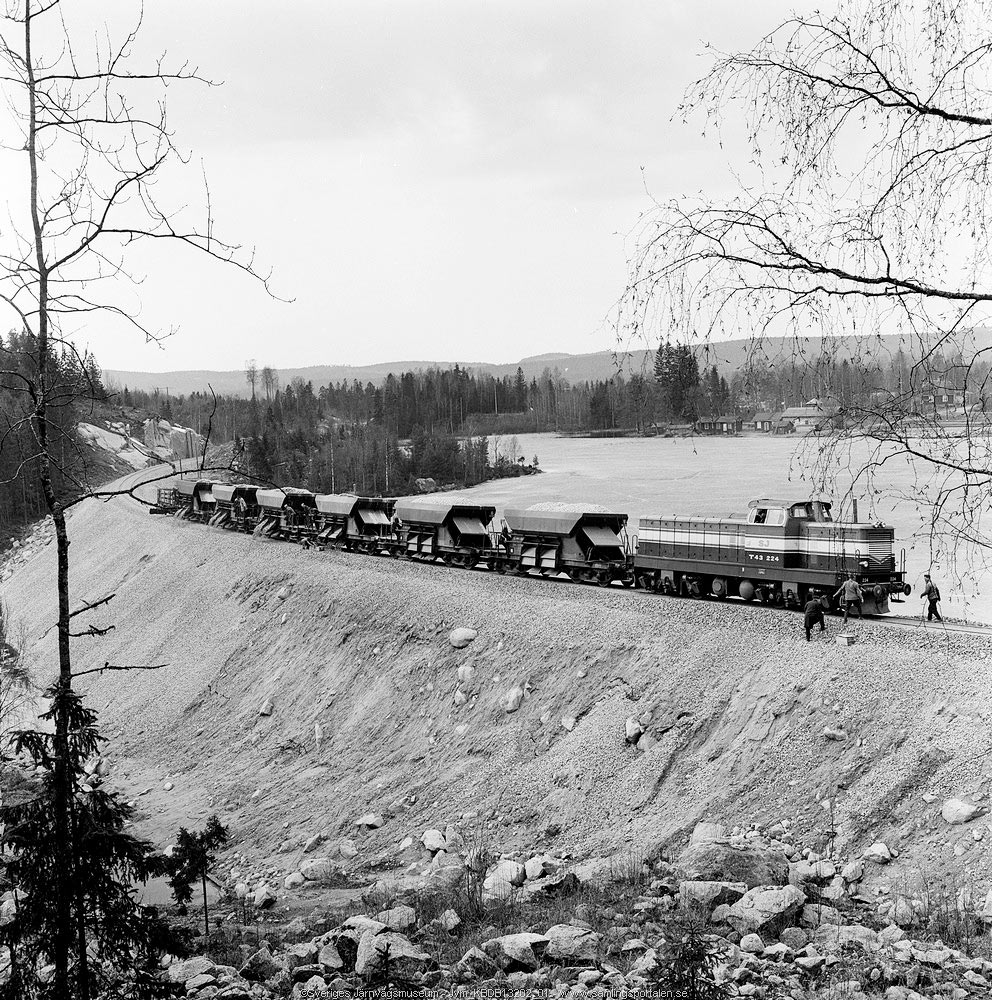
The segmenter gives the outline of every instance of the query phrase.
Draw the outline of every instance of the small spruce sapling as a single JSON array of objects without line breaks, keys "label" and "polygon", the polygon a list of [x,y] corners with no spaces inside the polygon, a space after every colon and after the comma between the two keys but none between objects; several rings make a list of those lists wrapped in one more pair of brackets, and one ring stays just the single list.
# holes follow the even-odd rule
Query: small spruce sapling
[{"label": "small spruce sapling", "polygon": [[208,820],[206,827],[202,831],[192,832],[180,827],[175,848],[171,858],[169,883],[176,901],[183,913],[192,898],[192,884],[199,879],[202,889],[204,928],[205,941],[209,939],[209,920],[206,883],[209,873],[216,863],[215,852],[229,840],[228,829],[221,824],[217,816],[213,815]]}]

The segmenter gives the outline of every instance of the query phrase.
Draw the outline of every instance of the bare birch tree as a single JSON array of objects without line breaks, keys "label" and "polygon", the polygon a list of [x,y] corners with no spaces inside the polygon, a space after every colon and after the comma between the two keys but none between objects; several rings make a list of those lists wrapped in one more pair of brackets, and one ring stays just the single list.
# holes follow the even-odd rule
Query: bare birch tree
[{"label": "bare birch tree", "polygon": [[134,62],[140,19],[116,41],[87,24],[77,33],[88,40],[82,45],[70,25],[90,12],[66,0],[6,0],[0,25],[0,83],[20,133],[6,145],[22,155],[22,184],[5,192],[12,225],[5,227],[0,252],[0,299],[28,339],[29,367],[7,372],[31,402],[23,418],[32,429],[35,449],[22,465],[21,474],[37,475],[55,528],[58,600],[57,630],[58,672],[52,695],[55,863],[66,889],[49,901],[53,997],[89,996],[93,988],[87,973],[86,897],[73,889],[75,859],[70,845],[73,810],[72,775],[79,771],[69,730],[73,699],[72,620],[96,605],[70,610],[68,507],[88,492],[66,489],[57,473],[62,446],[72,451],[77,445],[50,416],[66,389],[52,375],[55,354],[75,351],[69,334],[88,318],[101,317],[150,340],[161,336],[123,303],[121,284],[133,281],[128,254],[142,244],[171,244],[195,257],[224,262],[258,279],[252,253],[216,237],[206,189],[199,213],[170,204],[166,191],[169,172],[189,159],[177,145],[167,116],[165,94],[170,85],[211,83],[194,67],[162,56],[145,66]]},{"label": "bare birch tree", "polygon": [[[620,340],[657,342],[660,334],[704,341],[750,333],[752,363],[777,363],[763,354],[770,336],[791,335],[796,353],[876,357],[889,352],[884,335],[897,335],[909,362],[906,380],[874,387],[868,402],[848,411],[845,426],[807,451],[805,467],[818,487],[828,486],[841,471],[870,492],[883,489],[889,465],[910,462],[918,477],[908,499],[929,501],[929,530],[935,554],[952,557],[961,537],[986,550],[992,542],[983,520],[992,483],[992,449],[987,418],[991,340],[981,328],[992,302],[989,181],[992,158],[992,10],[989,0],[842,0],[835,15],[794,16],[768,33],[749,51],[717,55],[710,71],[688,90],[681,113],[702,116],[707,128],[728,136],[745,126],[744,152],[732,165],[740,183],[736,196],[715,200],[704,195],[655,203],[637,229],[629,284],[618,308],[617,325]],[[965,406],[962,426],[949,426],[935,399],[950,393]]]}]

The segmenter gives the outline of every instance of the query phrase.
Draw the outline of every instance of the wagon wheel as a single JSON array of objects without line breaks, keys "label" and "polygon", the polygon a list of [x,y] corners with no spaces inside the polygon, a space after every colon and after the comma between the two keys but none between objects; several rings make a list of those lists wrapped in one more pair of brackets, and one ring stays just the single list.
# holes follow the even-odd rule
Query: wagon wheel
[{"label": "wagon wheel", "polygon": [[609,587],[612,582],[612,577],[605,571],[598,575],[597,580],[598,585],[602,587]]},{"label": "wagon wheel", "polygon": [[627,588],[633,588],[636,582],[634,576],[627,576],[621,579],[622,585]]}]

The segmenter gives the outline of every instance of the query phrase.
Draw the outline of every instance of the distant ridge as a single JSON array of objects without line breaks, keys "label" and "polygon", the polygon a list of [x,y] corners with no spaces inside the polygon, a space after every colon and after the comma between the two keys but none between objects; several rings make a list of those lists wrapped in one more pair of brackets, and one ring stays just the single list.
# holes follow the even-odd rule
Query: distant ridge
[{"label": "distant ridge", "polygon": [[[648,374],[653,370],[654,349],[625,352],[604,351],[584,354],[547,353],[524,358],[515,363],[497,364],[475,361],[396,361],[363,366],[319,365],[300,368],[279,368],[280,384],[284,386],[298,377],[318,386],[341,380],[380,383],[390,374],[397,376],[404,372],[432,369],[451,370],[455,365],[499,378],[513,376],[519,366],[528,381],[541,376],[545,369],[556,369],[571,383],[609,379],[619,371],[626,375],[636,372]],[[815,336],[798,342],[790,338],[766,338],[757,344],[747,339],[732,340],[698,346],[700,367],[715,364],[722,375],[728,376],[743,366],[749,354],[754,363],[767,363],[770,367],[787,361],[799,351],[807,359],[815,358],[828,351],[839,360],[864,353],[864,345],[851,344],[840,339],[825,341]],[[191,370],[156,373],[114,370],[104,371],[106,381],[116,386],[151,391],[155,389],[175,395],[207,390],[209,384],[218,394],[247,396],[248,388],[243,370],[227,371]],[[872,343],[872,353],[881,358],[895,355],[900,348],[900,337],[886,336]],[[992,347],[992,330],[978,329],[972,333],[975,348]]]}]

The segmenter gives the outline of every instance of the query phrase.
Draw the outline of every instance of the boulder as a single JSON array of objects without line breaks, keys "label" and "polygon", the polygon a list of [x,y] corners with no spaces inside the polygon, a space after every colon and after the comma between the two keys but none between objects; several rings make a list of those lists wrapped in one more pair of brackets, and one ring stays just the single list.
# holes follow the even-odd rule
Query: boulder
[{"label": "boulder", "polygon": [[306,880],[302,873],[298,871],[292,873],[285,878],[283,883],[286,890],[291,890],[305,884]]},{"label": "boulder", "polygon": [[839,925],[842,921],[841,913],[831,905],[815,903],[805,905],[802,909],[800,916],[800,922],[803,927],[810,928],[817,928],[825,924]]},{"label": "boulder", "polygon": [[355,825],[360,828],[371,829],[377,829],[383,826],[384,822],[383,815],[376,813],[366,813],[357,820]]},{"label": "boulder", "polygon": [[510,689],[506,693],[503,700],[504,710],[508,713],[512,713],[518,710],[524,697],[524,690],[520,685],[516,685]]},{"label": "boulder", "polygon": [[382,923],[391,930],[398,931],[404,931],[416,926],[417,921],[416,912],[412,907],[402,904],[375,914],[375,919]]},{"label": "boulder", "polygon": [[328,995],[328,990],[326,981],[319,975],[312,975],[303,982],[295,984],[291,996],[291,1000],[310,1000],[310,998]]},{"label": "boulder", "polygon": [[740,900],[730,906],[728,921],[741,934],[753,932],[757,933],[766,932],[772,935],[792,923],[795,916],[806,901],[805,895],[795,886],[787,885],[780,888],[762,887],[749,889]]},{"label": "boulder", "polygon": [[882,946],[879,936],[876,932],[860,924],[840,925],[831,923],[821,925],[815,932],[813,938],[815,945],[831,952],[839,951],[844,945],[855,945],[867,951],[876,951]]},{"label": "boulder", "polygon": [[530,858],[524,865],[526,878],[528,881],[540,879],[549,874],[553,873],[556,867],[552,859],[542,855]]},{"label": "boulder", "polygon": [[629,716],[625,721],[625,741],[629,744],[636,744],[643,732],[641,724],[636,716]]},{"label": "boulder", "polygon": [[992,890],[990,890],[986,896],[983,906],[979,914],[982,921],[987,924],[992,923]]},{"label": "boulder", "polygon": [[736,903],[745,893],[748,887],[743,883],[731,883],[715,881],[687,880],[679,885],[679,896],[684,907],[702,912],[708,915],[719,905]]},{"label": "boulder", "polygon": [[454,974],[463,981],[470,981],[478,979],[491,977],[497,968],[495,962],[478,947],[471,947],[453,967]]},{"label": "boulder", "polygon": [[457,649],[465,648],[473,641],[477,638],[478,631],[468,627],[457,627],[449,633],[448,640],[451,646]]},{"label": "boulder", "polygon": [[421,838],[421,842],[426,850],[432,853],[445,850],[446,846],[446,839],[444,833],[436,829],[429,829],[424,832]]},{"label": "boulder", "polygon": [[544,936],[549,940],[544,952],[544,958],[549,961],[571,965],[596,963],[599,953],[601,935],[588,928],[567,924],[557,924],[547,929]]},{"label": "boulder", "polygon": [[335,945],[331,942],[327,942],[320,947],[317,957],[317,963],[326,971],[336,971],[342,969],[344,965],[343,960]]},{"label": "boulder", "polygon": [[415,946],[404,935],[388,930],[377,933],[365,933],[359,942],[355,965],[355,973],[367,979],[383,971],[387,963],[390,971],[397,979],[407,979],[424,970],[431,960],[429,955]]},{"label": "boulder", "polygon": [[354,859],[358,854],[357,847],[353,839],[345,838],[339,842],[338,851],[341,857],[347,859]]},{"label": "boulder", "polygon": [[843,868],[841,872],[841,876],[845,882],[850,883],[861,881],[864,876],[864,865],[861,860],[856,859],[847,863]]},{"label": "boulder", "polygon": [[326,857],[316,857],[308,859],[302,863],[299,870],[301,875],[309,882],[320,884],[329,884],[340,876],[340,870]]},{"label": "boulder", "polygon": [[779,939],[784,944],[793,952],[798,952],[807,946],[809,939],[807,932],[800,928],[796,927],[789,927],[780,932]]},{"label": "boulder", "polygon": [[737,882],[743,882],[749,889],[764,886],[785,885],[789,875],[788,863],[783,855],[753,843],[734,845],[719,841],[699,841],[690,843],[675,862],[675,868],[686,877],[695,880]]},{"label": "boulder", "polygon": [[951,825],[957,825],[969,822],[983,811],[979,805],[957,798],[950,798],[944,801],[941,810],[941,815],[945,822]]},{"label": "boulder", "polygon": [[549,943],[549,939],[543,935],[527,932],[521,932],[487,940],[481,946],[483,952],[504,972],[535,971],[540,966],[540,957]]},{"label": "boulder", "polygon": [[316,965],[318,948],[314,941],[293,944],[285,950],[282,956],[286,968],[291,974],[300,967]]},{"label": "boulder", "polygon": [[503,860],[486,876],[483,885],[484,892],[492,898],[503,898],[510,895],[513,889],[524,884],[526,877],[526,871],[523,865],[511,860]]},{"label": "boulder", "polygon": [[764,951],[765,945],[759,934],[753,932],[744,935],[741,939],[739,945],[741,951],[753,954],[759,954]]},{"label": "boulder", "polygon": [[267,884],[262,883],[257,886],[253,895],[253,904],[258,909],[267,909],[273,907],[276,901],[276,896],[269,888]]},{"label": "boulder", "polygon": [[274,958],[268,947],[263,946],[251,955],[239,971],[241,977],[250,981],[263,983],[280,973],[286,968]]},{"label": "boulder", "polygon": [[800,861],[789,864],[789,883],[802,888],[807,884],[822,885],[829,883],[836,873],[836,867],[829,861],[820,860],[815,862],[805,861]]},{"label": "boulder", "polygon": [[891,861],[893,857],[887,845],[883,842],[875,842],[863,852],[862,859],[879,864],[886,864]]},{"label": "boulder", "polygon": [[215,962],[203,955],[190,958],[183,961],[177,961],[169,967],[168,974],[169,980],[174,983],[185,983],[197,976],[213,974],[216,968]]}]

